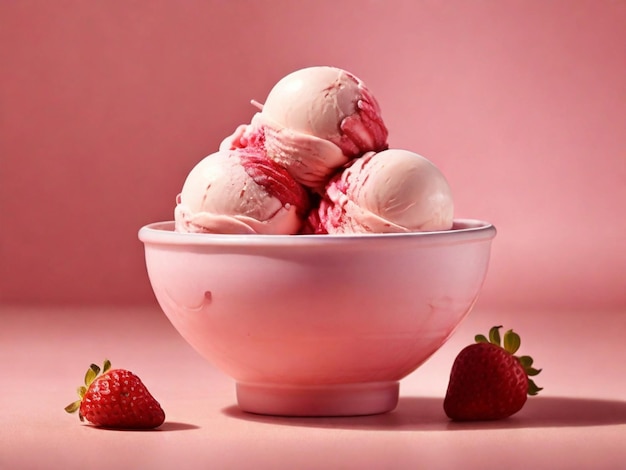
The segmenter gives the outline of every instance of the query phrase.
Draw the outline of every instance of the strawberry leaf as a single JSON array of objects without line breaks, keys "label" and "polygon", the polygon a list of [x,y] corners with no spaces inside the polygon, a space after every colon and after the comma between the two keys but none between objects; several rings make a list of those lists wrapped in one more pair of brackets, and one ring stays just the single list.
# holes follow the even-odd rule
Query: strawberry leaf
[{"label": "strawberry leaf", "polygon": [[532,379],[528,379],[528,395],[533,396],[537,395],[539,391],[543,390],[543,388],[537,386]]},{"label": "strawberry leaf", "polygon": [[537,369],[530,367],[526,368],[525,367],[525,371],[528,376],[534,376],[538,375],[541,371],[541,369]]},{"label": "strawberry leaf", "polygon": [[77,411],[80,407],[81,403],[81,400],[78,400],[68,405],[64,408],[67,413],[73,413]]},{"label": "strawberry leaf", "polygon": [[517,358],[525,369],[532,367],[533,361],[532,357],[528,356],[521,356]]},{"label": "strawberry leaf", "polygon": [[481,334],[477,334],[475,337],[475,342],[478,343],[489,343],[489,341],[485,336]]},{"label": "strawberry leaf", "polygon": [[111,362],[107,359],[105,359],[103,366],[102,372],[103,374],[107,372],[107,371],[111,369]]},{"label": "strawberry leaf", "polygon": [[501,342],[501,340],[499,330],[502,326],[501,325],[499,326],[495,326],[490,329],[489,334],[489,339],[492,344],[500,346]]},{"label": "strawberry leaf", "polygon": [[100,372],[100,367],[92,363],[86,373],[84,381],[86,386],[89,387],[91,384],[95,379]]},{"label": "strawberry leaf", "polygon": [[79,386],[81,387],[78,387],[77,392],[82,401],[87,391],[87,387],[83,386]]},{"label": "strawberry leaf", "polygon": [[513,354],[518,350],[521,344],[521,340],[519,335],[512,330],[508,330],[504,335],[504,349],[510,353]]}]

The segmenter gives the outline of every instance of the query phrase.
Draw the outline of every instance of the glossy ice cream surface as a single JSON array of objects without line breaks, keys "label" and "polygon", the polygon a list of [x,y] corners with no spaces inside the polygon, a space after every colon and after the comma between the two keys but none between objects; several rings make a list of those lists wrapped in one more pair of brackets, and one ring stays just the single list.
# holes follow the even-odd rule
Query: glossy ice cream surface
[{"label": "glossy ice cream surface", "polygon": [[335,176],[327,186],[325,195],[316,214],[312,218],[315,232],[336,234],[355,233],[376,233],[434,231],[448,230],[452,228],[454,206],[450,187],[444,176],[435,165],[425,158],[410,151],[398,149],[390,149],[377,153],[371,152],[353,161],[351,165]]},{"label": "glossy ice cream surface", "polygon": [[284,169],[268,159],[264,155],[245,150],[218,151],[201,160],[190,172],[177,199],[175,214],[176,230],[182,232],[240,234],[294,234],[298,232],[308,209],[308,195],[304,190]]},{"label": "glossy ice cream surface", "polygon": [[282,78],[271,90],[264,105],[259,105],[261,111],[254,116],[250,124],[241,126],[233,134],[223,141],[220,148],[227,149],[255,146],[263,148],[269,157],[286,168],[302,184],[313,189],[320,189],[337,169],[367,151],[379,151],[387,148],[388,131],[382,119],[379,104],[361,80],[344,70],[334,67],[321,66],[301,69]]},{"label": "glossy ice cream surface", "polygon": [[310,67],[293,72],[279,81],[269,93],[261,114],[266,119],[291,130],[330,141],[340,147],[346,156],[353,157],[368,151],[377,151],[386,148],[388,132],[382,120],[379,105],[369,90],[361,80],[347,71],[333,67]]}]

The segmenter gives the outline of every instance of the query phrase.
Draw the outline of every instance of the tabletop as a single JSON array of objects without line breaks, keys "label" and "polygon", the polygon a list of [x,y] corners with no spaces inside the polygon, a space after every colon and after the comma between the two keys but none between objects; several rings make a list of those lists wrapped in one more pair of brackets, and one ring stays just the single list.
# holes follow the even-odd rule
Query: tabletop
[{"label": "tabletop", "polygon": [[[175,331],[158,307],[64,307],[0,305],[0,358],[2,365],[0,404],[3,420],[0,430],[0,468],[90,468],[206,468],[227,469],[250,468],[343,468],[430,468],[520,468],[623,469],[626,458],[626,376],[623,363],[626,356],[626,311],[521,310],[484,310],[478,304],[446,344],[423,365],[401,382],[399,404],[393,412],[372,416],[324,418],[293,418],[256,415],[242,412],[237,408],[233,381],[197,354]],[[445,416],[442,406],[452,361],[461,348],[472,341],[475,333],[485,332],[496,323],[515,330],[523,337],[520,353],[534,356],[536,366],[543,369],[535,381],[544,388],[538,396],[529,398],[523,410],[508,419],[491,422],[454,423]],[[117,431],[100,429],[80,422],[76,416],[66,414],[63,407],[73,401],[89,363],[101,363],[107,357],[115,367],[126,368],[138,374],[166,411],[166,423],[153,431]]]}]

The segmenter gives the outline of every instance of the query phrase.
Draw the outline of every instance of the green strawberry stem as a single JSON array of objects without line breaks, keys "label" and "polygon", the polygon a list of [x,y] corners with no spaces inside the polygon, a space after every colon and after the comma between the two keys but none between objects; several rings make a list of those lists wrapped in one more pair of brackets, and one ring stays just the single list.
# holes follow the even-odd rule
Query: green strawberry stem
[{"label": "green strawberry stem", "polygon": [[489,341],[484,335],[480,334],[479,334],[475,336],[475,342],[478,343],[489,343]]},{"label": "green strawberry stem", "polygon": [[513,332],[513,330],[508,330],[504,336],[504,349],[513,354],[518,350],[521,344],[521,340],[519,335]]},{"label": "green strawberry stem", "polygon": [[529,396],[533,396],[537,395],[539,391],[543,389],[543,388],[537,386],[533,380],[532,379],[528,379],[529,386],[528,393]]},{"label": "green strawberry stem", "polygon": [[[532,368],[533,360],[531,356],[514,356],[521,344],[521,337],[511,329],[505,332],[503,339],[503,345],[501,345],[501,339],[499,330],[502,326],[493,326],[488,333],[488,339],[485,335],[479,334],[475,336],[476,343],[489,343],[501,347],[515,357],[519,361],[528,377],[537,376],[541,371],[541,369]],[[528,395],[533,396],[537,395],[543,388],[537,386],[533,380],[528,378]]]},{"label": "green strawberry stem", "polygon": [[503,326],[498,326],[496,327],[492,327],[489,332],[489,341],[493,344],[500,346],[500,338],[499,329]]}]

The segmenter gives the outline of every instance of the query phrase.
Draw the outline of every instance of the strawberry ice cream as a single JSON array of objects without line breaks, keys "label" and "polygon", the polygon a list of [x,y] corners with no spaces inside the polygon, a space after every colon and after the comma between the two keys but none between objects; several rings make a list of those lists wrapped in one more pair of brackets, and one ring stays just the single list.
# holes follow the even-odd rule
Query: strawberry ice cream
[{"label": "strawberry ice cream", "polygon": [[379,153],[372,152],[354,160],[351,165],[335,176],[329,183],[318,210],[313,212],[309,219],[310,231],[317,233],[341,234],[352,233],[382,233],[449,230],[453,222],[453,202],[450,188],[446,179],[436,166],[424,157],[410,151],[395,149],[390,149]]},{"label": "strawberry ice cream", "polygon": [[298,182],[315,190],[322,188],[335,171],[355,158],[369,151],[380,151],[387,148],[388,131],[381,117],[380,108],[375,98],[360,79],[340,68],[321,66],[301,69],[286,76],[277,83],[270,92],[259,113],[255,114],[250,124],[241,126],[221,144],[220,149],[232,149],[252,146],[262,148],[270,158],[287,169]]},{"label": "strawberry ice cream", "polygon": [[443,174],[426,158],[406,150],[388,149],[388,134],[377,101],[361,80],[345,70],[336,67],[318,66],[298,70],[282,78],[271,90],[264,104],[253,102],[259,109],[248,124],[242,124],[220,144],[219,151],[201,161],[190,173],[177,200],[175,212],[176,231],[183,232],[242,234],[350,234],[449,230],[453,222],[453,203],[450,188]]},{"label": "strawberry ice cream", "polygon": [[175,214],[176,231],[183,232],[236,234],[293,234],[298,233],[309,208],[308,194],[289,174],[286,170],[261,154],[245,149],[220,151],[201,160],[190,172],[177,199]]}]

